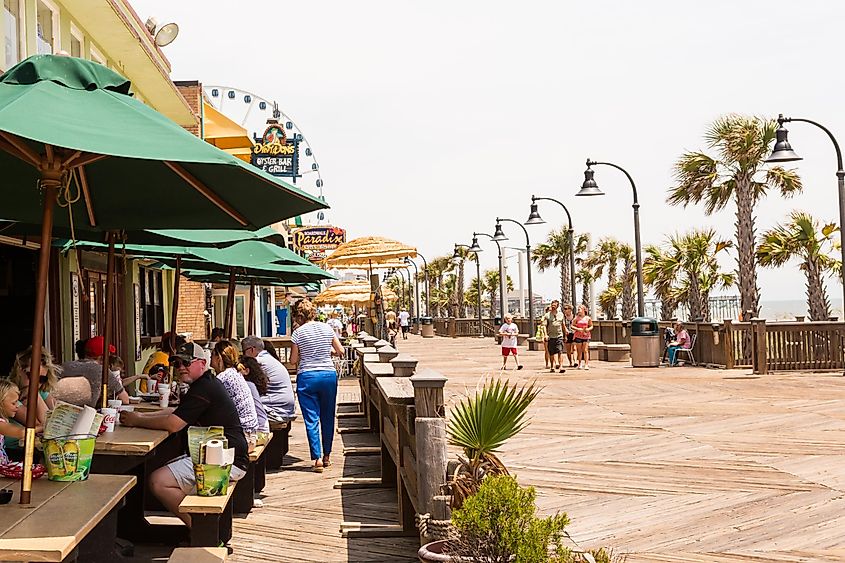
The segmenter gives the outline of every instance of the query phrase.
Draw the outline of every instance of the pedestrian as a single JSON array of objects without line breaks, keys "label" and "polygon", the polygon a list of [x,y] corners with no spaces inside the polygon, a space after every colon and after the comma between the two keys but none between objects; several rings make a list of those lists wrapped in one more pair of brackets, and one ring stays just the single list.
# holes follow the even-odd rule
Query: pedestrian
[{"label": "pedestrian", "polygon": [[[207,366],[205,351],[197,344],[188,342],[179,347],[171,359],[180,382],[189,384],[188,390],[175,410],[165,409],[156,412],[146,413],[127,411],[120,413],[121,425],[163,430],[173,433],[187,433],[188,426],[222,426],[229,447],[235,449],[234,462],[230,471],[230,481],[237,481],[244,476],[249,465],[248,446],[235,405],[222,383]],[[180,518],[187,526],[191,527],[191,515],[179,511],[179,505],[187,495],[196,494],[196,478],[191,456],[185,455],[154,471],[149,478],[149,488],[167,510]],[[183,435],[182,443],[187,445],[187,436]]]},{"label": "pedestrian", "polygon": [[311,302],[303,301],[297,309],[299,326],[292,334],[291,361],[297,365],[297,392],[308,439],[311,458],[314,462],[313,471],[322,473],[324,469],[332,465],[331,458],[333,439],[338,375],[331,357],[333,353],[341,357],[345,355],[344,349],[333,330],[324,323],[315,322],[316,310]]},{"label": "pedestrian", "polygon": [[545,325],[546,332],[548,337],[547,346],[550,362],[550,372],[560,371],[558,373],[565,373],[566,369],[562,367],[563,338],[564,337],[563,330],[564,314],[559,310],[560,302],[557,300],[553,300],[550,306],[549,312],[544,314],[541,322]]},{"label": "pedestrian", "polygon": [[564,348],[571,367],[578,368],[578,363],[576,359],[576,353],[574,339],[574,330],[572,326],[574,319],[573,305],[566,303],[563,308],[564,319],[563,323],[564,335]]},{"label": "pedestrian", "polygon": [[407,334],[410,328],[410,315],[406,309],[402,308],[399,314],[399,322],[401,330],[403,340],[407,340]]},{"label": "pedestrian", "polygon": [[511,314],[504,315],[504,322],[498,331],[501,336],[502,370],[506,369],[508,356],[512,355],[516,364],[518,371],[524,367],[520,364],[518,357],[517,342],[518,326],[513,322],[513,318]]},{"label": "pedestrian", "polygon": [[343,328],[344,328],[343,324],[338,318],[338,314],[336,311],[332,311],[328,320],[327,323],[334,331],[339,340],[342,336]]},{"label": "pedestrian", "polygon": [[[550,369],[550,357],[548,349],[548,336],[545,323],[541,320],[538,324],[535,336],[535,342],[542,343],[544,354],[545,369]],[[544,315],[548,313],[551,308],[547,306],[544,311]]]},{"label": "pedestrian", "polygon": [[576,348],[576,362],[578,362],[580,369],[589,370],[589,345],[591,338],[591,332],[593,329],[593,324],[592,320],[587,314],[587,305],[581,304],[575,317],[572,324],[574,331],[574,341]]}]

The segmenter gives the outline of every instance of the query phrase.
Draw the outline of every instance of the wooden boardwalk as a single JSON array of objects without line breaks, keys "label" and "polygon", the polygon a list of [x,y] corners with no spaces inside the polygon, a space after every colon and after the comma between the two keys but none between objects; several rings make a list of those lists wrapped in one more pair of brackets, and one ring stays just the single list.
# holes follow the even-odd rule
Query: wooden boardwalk
[{"label": "wooden boardwalk", "polygon": [[[504,372],[515,381],[535,378],[545,387],[531,410],[532,424],[505,447],[501,457],[524,484],[536,485],[541,512],[567,511],[573,522],[567,530],[581,547],[608,545],[628,555],[628,562],[750,562],[845,561],[845,379],[835,374],[786,374],[752,377],[748,370],[710,370],[690,367],[635,369],[625,365],[596,362],[590,371],[569,370],[564,374],[550,374],[542,370],[542,354],[521,351],[525,370]],[[397,347],[419,358],[421,367],[433,368],[447,376],[447,403],[452,403],[487,377],[498,375],[501,357],[492,339],[467,338],[423,340],[412,336]]]}]

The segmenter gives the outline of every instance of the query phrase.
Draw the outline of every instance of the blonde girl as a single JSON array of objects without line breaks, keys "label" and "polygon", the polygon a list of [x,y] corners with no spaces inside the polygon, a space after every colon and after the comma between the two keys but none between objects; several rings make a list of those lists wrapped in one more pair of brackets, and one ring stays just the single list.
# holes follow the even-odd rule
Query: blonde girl
[{"label": "blonde girl", "polygon": [[576,361],[579,365],[580,369],[589,370],[589,343],[591,339],[591,333],[593,329],[593,324],[592,320],[587,314],[587,307],[582,303],[578,308],[578,312],[572,322],[572,328],[574,332],[574,341],[576,349]]},{"label": "blonde girl", "polygon": [[240,354],[233,344],[227,340],[221,340],[215,344],[211,357],[211,365],[235,405],[243,430],[249,445],[249,451],[253,450],[257,440],[258,426],[258,419],[253,398],[243,374],[247,371],[240,361]]},{"label": "blonde girl", "polygon": [[23,426],[10,422],[18,410],[20,393],[18,386],[9,379],[0,380],[0,464],[4,464],[10,461],[5,448],[5,436],[19,440],[24,440],[25,430]]}]

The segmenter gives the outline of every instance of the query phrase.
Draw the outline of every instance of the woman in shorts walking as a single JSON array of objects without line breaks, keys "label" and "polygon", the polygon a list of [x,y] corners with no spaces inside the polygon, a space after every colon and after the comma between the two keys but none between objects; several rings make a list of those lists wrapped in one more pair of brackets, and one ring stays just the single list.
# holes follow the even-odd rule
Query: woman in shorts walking
[{"label": "woman in shorts walking", "polygon": [[576,350],[576,360],[580,369],[589,370],[589,343],[591,339],[591,332],[593,329],[593,324],[591,319],[587,314],[587,310],[586,305],[582,304],[578,306],[578,311],[572,322],[572,327],[574,330],[574,339]]},{"label": "woman in shorts walking", "polygon": [[513,321],[512,315],[506,314],[504,317],[504,322],[500,328],[499,333],[501,336],[501,346],[503,361],[501,369],[506,370],[508,356],[512,355],[516,364],[517,370],[521,370],[523,366],[519,363],[517,347],[517,341],[518,327]]}]

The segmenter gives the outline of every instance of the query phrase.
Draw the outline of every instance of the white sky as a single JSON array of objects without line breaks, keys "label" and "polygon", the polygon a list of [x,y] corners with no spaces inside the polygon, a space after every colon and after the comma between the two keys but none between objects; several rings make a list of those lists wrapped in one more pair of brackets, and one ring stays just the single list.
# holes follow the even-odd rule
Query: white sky
[{"label": "white sky", "polygon": [[[468,243],[473,230],[492,232],[496,215],[525,221],[532,193],[561,199],[571,210],[576,229],[633,243],[630,189],[622,173],[600,166],[595,176],[607,197],[573,198],[582,180],[585,159],[610,160],[628,169],[639,187],[643,244],[660,241],[667,232],[712,225],[726,238],[733,238],[734,207],[707,218],[699,208],[671,208],[664,203],[673,161],[685,150],[704,148],[702,136],[708,124],[721,114],[735,112],[774,117],[780,112],[822,121],[845,143],[845,117],[842,112],[841,25],[845,18],[845,4],[839,2],[760,0],[704,2],[599,0],[576,2],[426,1],[323,1],[317,2],[132,0],[138,14],[180,24],[180,37],[165,50],[173,65],[172,78],[238,87],[277,101],[305,132],[320,163],[332,222],[347,229],[349,236],[382,235],[416,245],[427,258],[450,253],[454,242]],[[834,148],[821,131],[804,124],[790,124],[790,141],[805,160],[797,164],[805,183],[805,193],[787,202],[773,195],[757,208],[758,233],[782,219],[798,207],[826,220],[838,219]],[[803,299],[804,280],[796,266],[759,273],[763,299]],[[534,290],[548,296],[558,291],[557,274],[535,274]],[[483,240],[482,268],[496,267],[495,246]],[[563,212],[552,203],[539,208],[548,222],[563,221]],[[533,243],[542,242],[551,227],[529,227]],[[517,226],[504,225],[515,246],[525,245]],[[831,297],[840,297],[841,285],[830,286]]]}]

